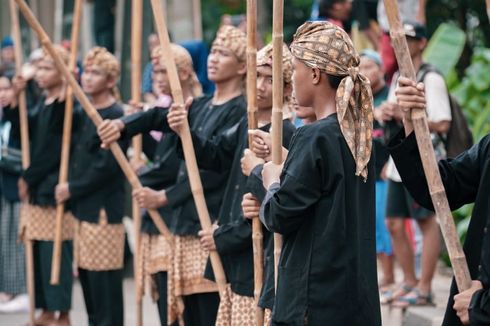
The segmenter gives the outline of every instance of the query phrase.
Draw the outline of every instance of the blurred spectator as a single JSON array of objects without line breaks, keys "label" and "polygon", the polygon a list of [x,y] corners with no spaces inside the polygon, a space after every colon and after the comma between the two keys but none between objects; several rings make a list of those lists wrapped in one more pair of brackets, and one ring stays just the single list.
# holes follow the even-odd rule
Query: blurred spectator
[{"label": "blurred spectator", "polygon": [[[17,242],[19,222],[20,218],[20,203],[18,195],[17,182],[21,171],[20,150],[20,130],[12,128],[10,123],[2,119],[0,126],[0,207],[1,212],[0,217],[0,313],[15,313],[28,311],[29,305],[28,298],[26,294],[25,265],[25,256],[23,246]],[[2,112],[4,107],[9,105],[15,95],[14,89],[10,78],[6,77],[0,70],[0,112]]]},{"label": "blurred spectator", "polygon": [[3,73],[4,76],[12,77],[15,73],[15,56],[13,40],[10,36],[7,36],[2,39],[0,46],[0,69]]}]

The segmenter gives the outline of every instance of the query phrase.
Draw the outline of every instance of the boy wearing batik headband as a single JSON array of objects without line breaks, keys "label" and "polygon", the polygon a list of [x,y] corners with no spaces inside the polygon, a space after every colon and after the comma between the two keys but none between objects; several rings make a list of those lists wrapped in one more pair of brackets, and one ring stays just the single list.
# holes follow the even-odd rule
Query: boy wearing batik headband
[{"label": "boy wearing batik headband", "polygon": [[[215,283],[203,277],[209,252],[201,248],[198,232],[201,228],[189,183],[185,162],[181,162],[176,177],[176,183],[159,192],[157,197],[149,195],[150,191],[142,192],[135,192],[135,197],[143,208],[167,207],[173,211],[169,227],[175,238],[176,249],[174,255],[173,271],[169,286],[175,287],[175,294],[183,297],[185,306],[184,317],[186,324],[199,325],[214,325],[219,303],[218,289]],[[246,109],[245,99],[242,94],[246,70],[245,54],[246,50],[246,37],[243,32],[233,26],[222,26],[218,32],[208,58],[208,78],[217,85],[213,96],[203,96],[194,99],[189,109],[189,122],[191,131],[207,139],[220,134],[235,124],[245,115]],[[99,135],[106,146],[119,137],[121,132],[130,136],[138,133],[156,130],[166,133],[170,131],[167,121],[167,110],[154,109],[125,118],[123,123],[112,124],[106,121],[99,129]],[[228,170],[220,173],[209,170],[201,169],[200,174],[210,215],[213,221],[217,219],[225,185],[228,175]],[[178,144],[171,150],[176,152]]]},{"label": "boy wearing batik headband", "polygon": [[[74,125],[78,127],[78,134],[70,159],[69,182],[60,184],[56,188],[56,199],[59,204],[68,201],[77,220],[77,233],[75,239],[75,257],[87,312],[89,324],[100,325],[124,325],[122,284],[125,229],[121,221],[124,214],[124,176],[111,152],[101,149],[95,126],[86,113],[79,109],[76,113]],[[103,47],[95,47],[88,52],[84,59],[81,80],[83,90],[89,97],[91,102],[103,119],[114,119],[123,116],[123,110],[118,101],[117,81],[119,77],[120,67],[116,58]]]},{"label": "boy wearing batik headband", "polygon": [[[35,78],[39,86],[44,91],[35,108],[29,110],[29,124],[31,143],[31,164],[22,174],[18,182],[19,190],[19,197],[25,202],[28,198],[29,203],[23,203],[21,218],[21,236],[33,241],[36,297],[36,308],[42,309],[42,313],[36,320],[35,324],[69,325],[69,311],[71,307],[72,277],[72,244],[74,219],[68,211],[64,217],[63,230],[62,254],[59,285],[50,285],[51,265],[56,215],[56,203],[54,194],[55,186],[58,180],[64,115],[65,83],[48,52],[43,52],[43,56],[39,63]],[[11,121],[13,128],[19,128],[19,115],[16,100],[3,110],[4,119]],[[56,46],[55,50],[66,64],[70,55],[63,48]],[[24,84],[17,76],[17,85]]]},{"label": "boy wearing batik headband", "polygon": [[371,159],[373,111],[372,97],[369,82],[358,70],[359,58],[348,35],[341,29],[327,22],[308,22],[298,28],[291,47],[293,58],[293,86],[299,106],[313,106],[318,120],[299,129],[296,133],[284,165],[277,165],[271,162],[265,164],[262,174],[267,194],[261,208],[260,217],[268,229],[283,235],[283,244],[272,321],[272,325],[381,325],[376,269],[375,230],[375,182],[374,163]]},{"label": "boy wearing batik headband", "polygon": [[[219,172],[230,171],[218,216],[218,220],[211,230],[200,231],[201,243],[204,250],[217,250],[223,263],[227,280],[230,284],[225,295],[221,298],[216,325],[255,325],[255,314],[253,266],[252,230],[249,221],[243,218],[241,206],[242,195],[247,191],[247,176],[242,173],[241,162],[243,151],[248,147],[248,121],[246,115],[241,120],[231,128],[213,137],[203,137],[197,133],[193,133],[193,139],[197,160],[200,168],[210,169]],[[258,53],[257,84],[258,123],[262,132],[269,132],[272,109],[272,72],[271,61],[272,47],[269,45]],[[178,133],[182,123],[186,118],[186,110],[173,105],[168,117],[170,127]],[[291,93],[290,81],[291,71],[291,55],[288,49],[284,46],[283,59],[285,68],[285,97],[288,98]],[[285,120],[283,132],[286,147],[295,129],[290,120]],[[208,279],[214,279],[209,263],[205,275]]]},{"label": "boy wearing batik headband", "polygon": [[[151,165],[143,165],[136,169],[143,187],[134,191],[133,195],[137,200],[141,207],[154,208],[165,194],[165,189],[175,184],[181,161],[176,152],[175,147],[178,141],[178,136],[173,133],[152,132],[143,134],[143,149],[145,153],[152,161]],[[150,283],[152,296],[157,303],[161,325],[167,325],[167,285],[168,281],[167,272],[171,267],[172,255],[168,243],[158,231],[147,212],[142,216],[140,255],[141,259],[139,268],[144,290]],[[152,72],[153,88],[157,97],[155,104],[158,106],[142,114],[153,114],[154,110],[167,111],[172,101],[169,81],[166,68],[162,58],[162,48],[159,46],[152,51]],[[201,86],[194,71],[191,57],[187,50],[178,44],[170,44],[175,59],[184,98],[201,96],[202,92]],[[158,207],[159,212],[167,225],[171,225],[172,209],[168,206]],[[122,123],[135,116],[122,119]],[[175,319],[172,309],[170,319]],[[174,303],[170,297],[169,304]]]}]

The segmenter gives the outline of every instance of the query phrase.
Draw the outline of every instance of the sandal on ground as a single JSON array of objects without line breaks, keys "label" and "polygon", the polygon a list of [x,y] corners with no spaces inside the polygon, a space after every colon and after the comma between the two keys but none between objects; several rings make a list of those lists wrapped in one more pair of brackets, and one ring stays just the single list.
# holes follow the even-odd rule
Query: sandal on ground
[{"label": "sandal on ground", "polygon": [[395,290],[391,289],[384,291],[383,290],[380,294],[380,303],[383,304],[388,304],[399,298],[404,296],[408,294],[415,288],[407,284],[402,284],[400,287]]},{"label": "sandal on ground", "polygon": [[430,293],[426,294],[422,294],[418,288],[414,288],[411,292],[395,300],[392,304],[392,306],[400,308],[405,308],[411,306],[435,306],[433,299],[433,295]]}]

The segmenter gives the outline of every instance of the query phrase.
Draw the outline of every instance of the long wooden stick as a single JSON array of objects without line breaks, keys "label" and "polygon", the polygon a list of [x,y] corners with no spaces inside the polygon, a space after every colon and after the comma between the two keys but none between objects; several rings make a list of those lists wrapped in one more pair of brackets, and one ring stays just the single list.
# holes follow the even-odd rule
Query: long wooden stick
[{"label": "long wooden stick", "polygon": [[[73,115],[73,104],[74,102],[72,89],[68,85],[66,92],[66,96],[64,122],[62,141],[61,159],[59,177],[59,183],[66,183],[68,180],[69,158],[70,154],[71,136]],[[60,269],[61,265],[62,234],[63,220],[65,209],[64,203],[57,204],[56,211],[56,222],[51,271],[51,278],[50,283],[53,285],[59,284]],[[75,70],[77,61],[78,43],[82,9],[82,0],[76,0],[74,6],[73,23],[71,37],[71,51],[69,61],[69,68],[72,72]]]},{"label": "long wooden stick", "polygon": [[[194,150],[188,122],[186,122],[179,135],[181,139],[187,170],[193,196],[200,221],[202,230],[209,230],[213,227],[206,204]],[[157,30],[162,48],[167,50],[162,51],[162,59],[164,60],[169,78],[173,100],[177,104],[184,105],[184,99],[172,51],[170,51],[170,42],[168,32],[161,5],[160,0],[151,0],[154,17],[157,26]],[[214,250],[210,252],[210,258],[214,274],[219,290],[221,297],[226,289],[226,279],[221,260],[217,252]]]},{"label": "long wooden stick", "polygon": [[[24,0],[15,0],[19,7],[27,22],[36,33],[41,44],[53,59],[57,68],[72,88],[75,96],[77,98],[89,117],[97,127],[101,124],[103,120],[83,91],[63,61],[58,55],[51,41],[39,22],[33,14]],[[110,149],[124,174],[133,188],[136,189],[141,188],[141,184],[137,176],[130,165],[118,143],[115,142],[110,145]],[[151,209],[148,212],[160,233],[164,236],[173,251],[174,245],[173,237],[161,217],[157,210]]]},{"label": "long wooden stick", "polygon": [[[282,164],[282,136],[283,102],[283,73],[282,69],[283,31],[284,0],[274,0],[273,5],[273,89],[272,130],[272,161],[276,164]],[[279,261],[282,248],[282,237],[279,233],[274,233],[274,266],[275,286],[277,289],[277,281]]]},{"label": "long wooden stick", "polygon": [[[35,321],[35,297],[34,272],[33,241],[28,239],[27,240],[27,235],[24,240],[25,248],[26,270],[26,280],[29,299],[29,321],[30,325],[34,325]],[[20,92],[18,99],[21,137],[22,169],[27,169],[30,164],[30,158],[29,139],[28,124],[27,107],[25,91],[24,90]],[[14,44],[16,74],[21,75],[23,57],[22,52],[22,47],[18,12],[14,0],[9,0],[12,29],[12,33]]]},{"label": "long wooden stick", "polygon": [[[248,129],[257,129],[257,120],[256,116],[258,108],[257,105],[257,34],[257,0],[247,0],[247,90],[247,99]],[[263,236],[262,225],[258,216],[252,218],[253,263],[254,261],[254,295],[256,310],[256,326],[262,326],[264,323],[264,310],[258,306],[261,292],[263,286],[264,264]],[[251,137],[249,137],[249,148],[252,143]]]},{"label": "long wooden stick", "polygon": [[[453,267],[456,281],[459,291],[467,290],[471,285],[471,278],[465,256],[461,246],[443,184],[441,178],[431,140],[425,111],[420,109],[411,109],[411,116],[416,136],[417,142],[429,188],[436,214],[439,218],[441,230],[447,247],[451,263]],[[390,35],[398,63],[401,75],[416,81],[416,75],[410,55],[405,36],[404,30],[401,23],[398,8],[397,0],[384,0],[386,11],[390,26]]]},{"label": "long wooden stick", "polygon": [[[143,5],[141,0],[132,0],[132,7],[131,40],[131,95],[133,103],[139,103],[141,100],[141,60],[142,38],[142,25]],[[142,275],[138,275],[142,272],[139,267],[141,263],[141,225],[141,212],[137,201],[133,199],[132,206],[135,239],[134,262],[134,269],[136,292],[136,325],[139,326],[143,325],[142,307],[143,285],[141,281],[143,279]],[[133,138],[133,157],[137,160],[141,160],[142,150],[142,136],[138,135]]]},{"label": "long wooden stick", "polygon": [[201,14],[202,16],[201,7],[201,1],[199,0],[192,0],[192,4],[193,10],[192,9],[193,19],[193,35],[195,40],[202,40],[203,35],[202,34],[202,23]]}]

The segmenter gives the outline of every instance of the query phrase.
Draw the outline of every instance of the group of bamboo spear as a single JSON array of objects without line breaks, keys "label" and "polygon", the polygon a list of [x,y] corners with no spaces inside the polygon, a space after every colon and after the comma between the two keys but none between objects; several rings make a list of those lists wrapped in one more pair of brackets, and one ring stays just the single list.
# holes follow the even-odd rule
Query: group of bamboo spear
[{"label": "group of bamboo spear", "polygon": [[[59,182],[67,182],[73,105],[74,95],[97,127],[102,121],[100,116],[80,87],[72,74],[76,66],[78,38],[82,11],[82,0],[75,0],[74,15],[71,37],[71,53],[68,67],[57,54],[50,39],[24,0],[10,0],[12,23],[16,62],[16,70],[20,72],[22,61],[22,51],[17,6],[37,36],[41,44],[54,60],[56,66],[68,83],[66,100]],[[425,112],[418,110],[412,110],[412,117],[426,175],[436,211],[454,270],[456,281],[460,291],[469,288],[471,281],[465,257],[458,239],[430,140]],[[282,131],[283,83],[282,60],[284,0],[273,0],[273,97],[272,120],[272,161],[276,164],[282,164]],[[256,83],[257,0],[247,0],[247,109],[249,130],[257,128],[256,114],[257,110]],[[211,221],[204,197],[202,187],[188,123],[186,123],[180,133],[186,165],[193,195],[202,229],[211,229]],[[184,100],[174,59],[170,47],[170,41],[161,1],[151,0],[151,4],[160,44],[164,50],[161,58],[166,65],[174,103],[184,106]],[[140,103],[141,96],[142,0],[132,0],[131,59],[131,98],[133,103]],[[390,26],[390,33],[401,74],[415,81],[415,72],[410,57],[398,11],[397,0],[384,0]],[[264,257],[262,239],[262,226],[258,217],[252,220],[252,229],[254,264],[254,295],[257,304],[263,282]],[[58,203],[56,211],[56,224],[51,275],[51,284],[59,284],[64,205]],[[22,164],[24,169],[30,165],[27,113],[25,93],[21,92],[19,99],[19,109],[21,129]],[[32,240],[25,239],[27,282],[30,301],[30,322],[34,325],[34,274]],[[143,187],[118,144],[115,142],[110,145],[110,149],[131,185],[135,189]],[[140,272],[140,237],[141,215],[137,203],[133,200],[133,216],[135,232],[134,269],[136,274]],[[219,255],[216,251],[210,251],[210,258],[220,296],[224,293],[226,286],[226,279]],[[149,214],[159,231],[173,250],[174,246],[173,236],[156,210],[149,210]],[[278,234],[274,234],[274,266],[276,285],[278,267],[282,244],[282,237]],[[143,284],[136,282],[137,325],[142,325],[142,304]],[[133,138],[134,157],[139,158],[142,150],[141,135]],[[264,311],[257,306],[256,313],[257,325],[264,325]],[[143,278],[135,276],[135,281]]]}]

